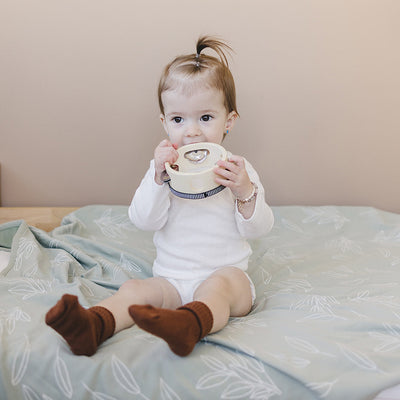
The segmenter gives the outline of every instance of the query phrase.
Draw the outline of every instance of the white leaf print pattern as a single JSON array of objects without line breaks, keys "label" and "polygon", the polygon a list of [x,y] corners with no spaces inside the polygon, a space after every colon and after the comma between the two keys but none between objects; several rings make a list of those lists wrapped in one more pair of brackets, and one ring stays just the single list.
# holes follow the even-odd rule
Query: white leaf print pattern
[{"label": "white leaf print pattern", "polygon": [[339,251],[344,254],[347,253],[351,253],[356,255],[360,255],[363,254],[362,248],[361,247],[357,242],[350,239],[346,237],[343,236],[338,239],[335,239],[328,242],[326,246],[335,250],[335,251]]},{"label": "white leaf print pattern", "polygon": [[288,344],[289,345],[294,348],[300,351],[312,354],[316,354],[323,355],[330,357],[336,357],[333,355],[328,353],[322,352],[315,346],[309,342],[305,340],[293,337],[285,336],[285,339]]},{"label": "white leaf print pattern", "polygon": [[315,382],[307,384],[306,386],[315,391],[318,393],[320,398],[324,398],[328,396],[331,391],[333,387],[338,381],[338,379],[336,379],[336,380],[328,382]]},{"label": "white leaf print pattern", "polygon": [[284,218],[283,217],[281,221],[283,225],[283,226],[290,230],[291,230],[297,233],[304,234],[304,232],[302,228],[301,228],[296,224],[291,221]]},{"label": "white leaf print pattern", "polygon": [[72,386],[69,373],[65,362],[60,356],[58,347],[57,351],[55,363],[54,368],[54,373],[57,385],[60,390],[64,395],[64,396],[68,398],[72,398],[73,392]]},{"label": "white leaf print pattern", "polygon": [[101,265],[102,269],[111,275],[113,280],[116,280],[117,275],[120,269],[120,267],[119,266],[103,257],[96,257],[96,261]]},{"label": "white leaf print pattern", "polygon": [[307,316],[296,321],[299,322],[304,322],[310,320],[330,321],[332,321],[336,319],[345,320],[347,320],[347,318],[341,317],[333,314],[325,313],[315,313]]},{"label": "white leaf print pattern", "polygon": [[383,305],[390,308],[395,308],[399,309],[400,307],[400,302],[397,302],[395,297],[393,296],[371,296],[369,290],[364,290],[366,291],[358,292],[356,296],[354,297],[349,298],[349,301],[359,303],[365,303],[378,304]]},{"label": "white leaf print pattern", "polygon": [[303,212],[309,215],[302,220],[303,223],[312,223],[316,222],[318,225],[327,224],[334,224],[335,230],[338,230],[342,228],[346,222],[350,221],[340,213],[339,213],[337,209],[330,207],[310,207],[308,208],[303,208]]},{"label": "white leaf print pattern", "polygon": [[11,379],[11,383],[15,386],[19,384],[24,376],[29,362],[31,350],[31,346],[28,338],[25,334],[25,342],[20,345],[15,354],[14,359],[12,364]]},{"label": "white leaf print pattern", "polygon": [[128,393],[136,395],[140,393],[140,388],[132,374],[124,363],[117,357],[114,354],[112,357],[112,368],[113,374],[118,383],[125,389]]},{"label": "white leaf print pattern", "polygon": [[[196,385],[196,389],[201,390],[205,390],[217,387],[227,383],[221,395],[221,399],[262,399],[267,400],[271,397],[283,394],[272,380],[261,363],[254,360],[250,361],[238,355],[235,360],[227,364],[213,357],[207,356],[201,356],[202,360],[212,370],[199,379]],[[228,381],[232,378],[231,382]]]},{"label": "white leaf print pattern", "polygon": [[332,313],[332,305],[340,305],[339,301],[335,297],[331,296],[312,295],[308,295],[303,299],[297,302],[291,306],[291,309],[297,310],[300,309],[308,309],[312,312],[325,313]]},{"label": "white leaf print pattern", "polygon": [[279,265],[285,265],[289,264],[294,265],[292,264],[298,263],[302,261],[302,258],[293,254],[292,252],[286,249],[275,248],[271,247],[264,254],[262,258],[263,262],[266,261],[270,260],[275,263]]},{"label": "white leaf print pattern", "polygon": [[95,295],[93,291],[89,285],[85,283],[86,282],[82,279],[80,282],[79,286],[82,293],[85,297],[94,297]]},{"label": "white leaf print pattern", "polygon": [[142,271],[141,267],[127,257],[122,253],[121,252],[120,261],[121,268],[129,272],[140,272]]},{"label": "white leaf print pattern", "polygon": [[28,266],[30,267],[25,268],[24,273],[23,271],[23,276],[28,278],[33,277],[37,274],[38,270],[38,264],[37,262],[33,262]]},{"label": "white leaf print pattern", "polygon": [[30,322],[31,320],[30,316],[26,313],[19,307],[15,307],[8,311],[0,309],[0,336],[3,331],[3,320],[7,329],[7,334],[11,334],[15,331],[16,323],[19,321],[26,322]]},{"label": "white leaf print pattern", "polygon": [[373,241],[379,243],[383,245],[396,244],[400,243],[400,229],[396,229],[391,232],[386,233],[386,232],[381,230],[375,237]]},{"label": "white leaf print pattern", "polygon": [[250,382],[246,382],[238,381],[240,382],[235,382],[230,384],[223,392],[221,396],[222,399],[239,399],[243,398],[247,399],[250,398],[255,398],[252,396],[253,388],[253,384]]},{"label": "white leaf print pattern", "polygon": [[167,385],[165,381],[161,378],[160,379],[160,383],[161,399],[164,400],[181,400],[179,396],[175,393],[169,385]]},{"label": "white leaf print pattern", "polygon": [[296,292],[299,291],[309,292],[313,290],[313,288],[309,282],[307,280],[303,279],[290,279],[286,280],[283,280],[274,284],[275,287],[282,288],[278,291],[281,293],[290,293],[294,291]]},{"label": "white leaf print pattern", "polygon": [[364,354],[361,352],[352,349],[348,346],[342,345],[344,344],[337,343],[343,355],[351,362],[361,369],[368,370],[377,370],[377,367],[375,363]]},{"label": "white leaf print pattern", "polygon": [[17,254],[15,263],[13,269],[16,271],[20,271],[22,267],[23,262],[23,258],[21,254]]},{"label": "white leaf print pattern", "polygon": [[94,221],[100,229],[103,235],[111,238],[116,239],[122,238],[126,236],[122,230],[128,229],[132,229],[132,224],[129,220],[126,215],[118,215],[112,216],[112,208],[108,208],[110,209],[105,210],[101,217]]},{"label": "white leaf print pattern", "polygon": [[23,300],[27,300],[36,295],[44,294],[52,288],[54,282],[38,279],[27,278],[19,284],[9,289],[10,293],[18,295],[21,295]]},{"label": "white leaf print pattern", "polygon": [[289,364],[296,368],[305,368],[309,366],[311,362],[308,360],[300,357],[296,357],[291,355],[281,354],[271,354],[273,357],[281,361]]},{"label": "white leaf print pattern", "polygon": [[266,327],[268,326],[266,322],[257,316],[253,315],[248,315],[244,317],[232,318],[231,318],[228,326],[231,328],[240,328],[244,326],[251,327]]},{"label": "white leaf print pattern", "polygon": [[381,342],[378,346],[374,347],[374,352],[391,352],[400,349],[400,325],[391,325],[385,323],[383,325],[387,333],[373,332],[369,332],[369,336]]},{"label": "white leaf print pattern", "polygon": [[261,272],[261,274],[264,285],[268,285],[271,281],[272,279],[272,275],[269,271],[265,271],[262,267]]},{"label": "white leaf print pattern", "polygon": [[58,253],[55,258],[51,262],[52,267],[55,268],[63,266],[64,264],[68,264],[74,261],[73,260],[67,253]]},{"label": "white leaf print pattern", "polygon": [[38,249],[37,244],[31,239],[25,238],[27,237],[22,237],[19,242],[19,246],[17,252],[16,261],[13,268],[16,271],[20,271],[23,265],[23,260],[30,260],[32,256],[35,249]]},{"label": "white leaf print pattern", "polygon": [[31,239],[29,239],[25,237],[21,237],[19,244],[19,246],[18,251],[23,253],[25,258],[28,259],[31,257],[35,249],[37,249],[37,244]]},{"label": "white leaf print pattern", "polygon": [[224,369],[224,370],[216,372],[211,372],[205,375],[201,378],[199,379],[197,383],[196,388],[201,390],[210,389],[220,385],[224,384],[229,378],[234,376],[234,374],[229,372]]},{"label": "white leaf print pattern", "polygon": [[390,249],[384,248],[379,248],[378,247],[377,252],[385,258],[389,258],[391,256],[391,252]]},{"label": "white leaf print pattern", "polygon": [[330,321],[337,319],[346,320],[346,318],[339,316],[335,314],[332,308],[333,307],[340,304],[340,303],[335,297],[331,296],[312,295],[308,295],[303,299],[292,305],[291,309],[297,310],[301,309],[308,310],[312,313],[300,319],[296,322],[304,322],[309,320],[313,320]]},{"label": "white leaf print pattern", "polygon": [[97,400],[117,400],[116,398],[103,393],[97,392],[96,392],[91,389],[83,382],[81,382],[82,384],[85,388],[92,396],[92,399]]},{"label": "white leaf print pattern", "polygon": [[225,364],[223,362],[216,358],[211,356],[203,356],[201,357],[204,363],[212,370],[216,371],[226,370],[227,368]]},{"label": "white leaf print pattern", "polygon": [[23,394],[24,400],[41,400],[40,396],[34,391],[31,387],[24,384],[25,385],[22,385]]}]

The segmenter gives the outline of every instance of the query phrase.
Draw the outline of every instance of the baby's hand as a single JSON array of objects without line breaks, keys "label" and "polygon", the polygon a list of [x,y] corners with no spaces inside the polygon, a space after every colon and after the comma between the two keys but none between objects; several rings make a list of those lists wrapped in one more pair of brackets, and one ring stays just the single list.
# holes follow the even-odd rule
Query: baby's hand
[{"label": "baby's hand", "polygon": [[245,199],[250,196],[253,191],[253,186],[245,168],[245,162],[243,158],[239,156],[233,155],[226,161],[217,161],[217,167],[214,168],[214,173],[217,175],[215,181],[221,185],[225,186],[231,189],[234,196],[239,199]]},{"label": "baby's hand", "polygon": [[157,146],[154,153],[155,171],[155,182],[160,185],[164,184],[163,183],[163,177],[165,170],[165,163],[168,162],[171,164],[175,163],[178,157],[177,146],[176,144],[172,144],[169,140],[165,139]]}]

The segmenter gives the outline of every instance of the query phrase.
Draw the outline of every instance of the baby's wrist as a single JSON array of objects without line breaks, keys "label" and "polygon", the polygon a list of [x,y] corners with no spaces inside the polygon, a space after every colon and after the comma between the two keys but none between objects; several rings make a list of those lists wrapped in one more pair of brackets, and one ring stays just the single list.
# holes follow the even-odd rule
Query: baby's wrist
[{"label": "baby's wrist", "polygon": [[252,182],[251,183],[251,190],[247,192],[249,194],[246,196],[237,196],[236,199],[238,202],[243,203],[247,203],[254,199],[256,197],[258,190],[258,188],[256,184]]},{"label": "baby's wrist", "polygon": [[258,187],[255,183],[251,182],[253,188],[251,193],[248,197],[244,198],[236,198],[236,201],[239,212],[240,211],[248,204],[252,202],[256,199],[258,191]]},{"label": "baby's wrist", "polygon": [[159,173],[156,171],[154,176],[154,180],[158,185],[162,185],[164,182],[163,177],[163,173]]},{"label": "baby's wrist", "polygon": [[255,202],[257,195],[258,191],[258,187],[255,183],[251,182],[253,187],[252,193],[247,197],[243,199],[237,198],[236,199],[236,203],[237,209],[246,219],[250,218],[254,211],[255,206]]}]

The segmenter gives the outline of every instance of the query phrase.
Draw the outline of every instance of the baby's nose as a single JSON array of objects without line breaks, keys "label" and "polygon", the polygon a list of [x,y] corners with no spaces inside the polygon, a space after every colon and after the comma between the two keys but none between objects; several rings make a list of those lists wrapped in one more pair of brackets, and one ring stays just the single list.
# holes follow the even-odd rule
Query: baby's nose
[{"label": "baby's nose", "polygon": [[201,131],[198,125],[192,124],[187,130],[186,135],[190,137],[193,136],[197,136],[201,135]]}]

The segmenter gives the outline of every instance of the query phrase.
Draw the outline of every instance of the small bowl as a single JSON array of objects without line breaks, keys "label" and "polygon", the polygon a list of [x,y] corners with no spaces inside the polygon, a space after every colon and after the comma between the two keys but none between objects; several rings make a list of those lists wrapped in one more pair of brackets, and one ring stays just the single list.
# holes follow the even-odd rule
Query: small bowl
[{"label": "small bowl", "polygon": [[215,181],[215,174],[213,170],[218,160],[227,160],[227,151],[221,146],[217,144],[208,142],[202,142],[183,146],[178,149],[179,156],[175,164],[166,163],[166,171],[170,178],[170,185],[176,192],[191,194],[197,194],[206,192],[214,189],[219,186]]}]

